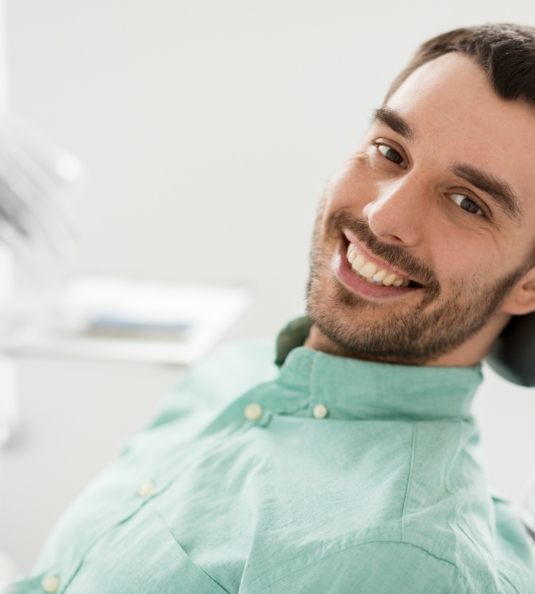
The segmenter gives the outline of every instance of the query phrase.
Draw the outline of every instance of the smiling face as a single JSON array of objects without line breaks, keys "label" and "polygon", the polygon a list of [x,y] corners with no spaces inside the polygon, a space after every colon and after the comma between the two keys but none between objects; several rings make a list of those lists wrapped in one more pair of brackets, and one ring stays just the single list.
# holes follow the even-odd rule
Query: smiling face
[{"label": "smiling face", "polygon": [[535,271],[534,264],[535,220],[535,108],[520,101],[506,101],[497,96],[480,67],[461,53],[450,53],[428,62],[412,73],[378,112],[359,149],[331,181],[322,200],[314,228],[309,281],[307,288],[307,310],[314,324],[306,346],[340,355],[401,363],[441,365],[472,365],[483,357],[512,314],[524,314],[535,309]]}]

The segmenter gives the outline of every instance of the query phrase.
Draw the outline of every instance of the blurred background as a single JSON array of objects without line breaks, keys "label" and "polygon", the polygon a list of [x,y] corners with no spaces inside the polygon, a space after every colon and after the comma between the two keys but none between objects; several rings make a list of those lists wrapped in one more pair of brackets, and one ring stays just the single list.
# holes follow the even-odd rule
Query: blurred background
[{"label": "blurred background", "polygon": [[[310,238],[317,202],[329,177],[357,143],[389,83],[422,40],[453,27],[505,20],[535,25],[535,6],[529,1],[491,2],[487,0],[397,3],[273,0],[269,2],[244,1],[116,0],[2,0],[0,46],[0,95],[8,108],[49,139],[78,157],[85,168],[84,182],[76,205],[79,239],[72,267],[79,273],[116,274],[149,281],[206,283],[246,287],[252,294],[251,306],[223,340],[272,339],[288,320],[303,313]],[[127,437],[147,423],[163,395],[180,378],[180,370],[162,366],[30,357],[16,361],[17,388],[22,424],[18,437],[0,451],[0,548],[22,571],[29,570],[56,518],[90,478],[114,457]],[[517,500],[533,471],[535,391],[511,386],[486,368],[487,379],[475,402],[490,484],[504,497]]]}]

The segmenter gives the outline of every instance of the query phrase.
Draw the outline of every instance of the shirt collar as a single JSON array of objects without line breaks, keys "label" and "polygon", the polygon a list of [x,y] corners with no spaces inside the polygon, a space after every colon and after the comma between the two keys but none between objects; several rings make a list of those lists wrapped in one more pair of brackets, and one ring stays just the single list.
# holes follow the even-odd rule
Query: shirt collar
[{"label": "shirt collar", "polygon": [[306,393],[313,401],[326,405],[330,418],[382,418],[403,417],[421,419],[457,419],[470,417],[471,404],[476,391],[483,379],[481,363],[470,367],[436,367],[382,363],[332,355],[301,346],[308,335],[311,323],[309,318],[305,317],[293,321],[284,328],[277,340],[277,365],[281,366],[277,383],[300,393]]}]

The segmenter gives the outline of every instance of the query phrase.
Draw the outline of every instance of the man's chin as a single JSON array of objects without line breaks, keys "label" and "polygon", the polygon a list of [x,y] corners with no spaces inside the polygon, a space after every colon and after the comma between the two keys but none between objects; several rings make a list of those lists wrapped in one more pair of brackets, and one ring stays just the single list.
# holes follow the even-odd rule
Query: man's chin
[{"label": "man's chin", "polygon": [[432,361],[432,357],[406,349],[391,337],[385,336],[379,340],[377,334],[373,338],[368,327],[364,330],[357,327],[351,328],[346,327],[342,329],[333,319],[326,320],[321,317],[317,318],[309,314],[313,322],[309,336],[305,342],[305,346],[319,351],[338,356],[385,363],[413,365],[425,365]]},{"label": "man's chin", "polygon": [[429,362],[437,353],[431,354],[422,343],[426,321],[422,319],[418,322],[418,317],[424,315],[413,307],[403,308],[398,300],[387,303],[376,303],[357,295],[338,284],[332,284],[327,292],[320,286],[312,285],[307,298],[307,314],[314,323],[307,344],[311,348],[336,355],[374,361],[417,365]]}]

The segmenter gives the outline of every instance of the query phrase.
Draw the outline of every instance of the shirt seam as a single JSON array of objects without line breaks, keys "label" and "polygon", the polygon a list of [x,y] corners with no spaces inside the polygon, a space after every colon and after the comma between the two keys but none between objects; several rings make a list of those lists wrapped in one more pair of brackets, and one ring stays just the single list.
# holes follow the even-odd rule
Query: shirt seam
[{"label": "shirt seam", "polygon": [[178,547],[188,559],[191,564],[197,569],[201,572],[226,594],[230,594],[228,590],[221,584],[211,575],[205,570],[201,566],[194,562],[190,555],[176,538],[173,532],[168,525],[165,519],[158,508],[152,506],[151,510],[154,514],[158,516],[163,525],[166,529],[169,535]]},{"label": "shirt seam", "polygon": [[[504,573],[500,569],[496,562],[497,570],[497,576],[507,582],[512,589],[516,594],[520,594],[519,590],[515,586]],[[474,539],[466,530],[462,524],[458,522],[457,524],[456,524],[458,528],[473,545],[477,547],[477,543]]]},{"label": "shirt seam", "polygon": [[[463,421],[459,420],[455,422],[458,431],[457,440],[457,447],[446,468],[444,480],[444,487],[447,492],[451,494],[455,494],[455,486],[453,482],[454,468],[459,458],[459,457],[466,448],[467,439],[462,441],[461,442],[463,430]],[[469,435],[468,439],[470,439]]]},{"label": "shirt seam", "polygon": [[[456,564],[451,561],[444,559],[433,554],[423,547],[406,541],[390,540],[371,540],[361,542],[341,548],[337,550],[310,561],[296,571],[291,571],[285,575],[279,577],[269,583],[269,587],[319,562],[351,549],[355,549],[364,545],[377,544],[388,544],[403,545],[414,548],[428,555],[437,561],[444,563],[452,567],[455,571],[463,585],[465,594],[473,594],[469,589],[462,573]],[[250,586],[271,572],[268,570],[255,578],[250,582]],[[292,562],[302,555],[296,555],[287,561]]]},{"label": "shirt seam", "polygon": [[412,424],[411,447],[408,476],[402,505],[400,522],[401,528],[401,540],[404,541],[405,539],[405,512],[409,496],[409,491],[413,473],[415,453],[416,444],[416,440],[417,424],[413,422]]},{"label": "shirt seam", "polygon": [[509,584],[509,586],[513,589],[516,594],[520,594],[519,590],[518,590],[515,586],[503,572],[499,571],[499,575],[503,580]]}]

